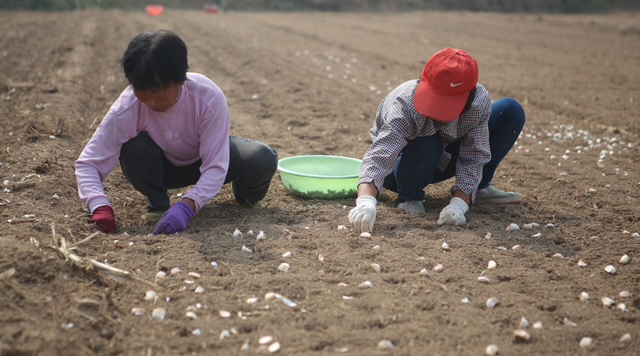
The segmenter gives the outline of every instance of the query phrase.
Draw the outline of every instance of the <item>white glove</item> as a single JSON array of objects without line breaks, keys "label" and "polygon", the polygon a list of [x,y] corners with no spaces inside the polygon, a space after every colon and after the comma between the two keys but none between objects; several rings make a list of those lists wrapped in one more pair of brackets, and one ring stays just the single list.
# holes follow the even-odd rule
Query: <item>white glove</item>
[{"label": "white glove", "polygon": [[461,198],[455,197],[451,199],[450,204],[445,207],[441,212],[437,224],[440,225],[446,224],[449,225],[455,225],[457,226],[466,223],[465,214],[469,209],[468,205]]},{"label": "white glove", "polygon": [[357,233],[366,232],[372,232],[376,215],[376,206],[377,200],[372,196],[361,196],[356,199],[356,207],[350,210],[348,217],[350,223],[352,223]]}]

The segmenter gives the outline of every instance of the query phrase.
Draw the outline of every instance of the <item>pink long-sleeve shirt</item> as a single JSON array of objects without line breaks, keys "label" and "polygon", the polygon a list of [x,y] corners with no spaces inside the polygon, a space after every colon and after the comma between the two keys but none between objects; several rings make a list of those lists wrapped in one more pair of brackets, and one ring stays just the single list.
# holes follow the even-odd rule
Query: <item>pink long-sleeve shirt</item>
[{"label": "pink long-sleeve shirt", "polygon": [[183,197],[193,199],[197,211],[219,192],[224,182],[229,164],[229,139],[230,119],[225,97],[220,88],[205,76],[195,73],[187,73],[187,79],[184,83],[180,94],[174,105],[164,113],[156,112],[135,97],[132,87],[127,87],[112,106],[75,163],[79,195],[86,207],[92,212],[100,206],[110,205],[108,198],[103,189],[103,183],[118,161],[122,145],[143,131],[147,132],[152,139],[164,152],[167,159],[176,166],[186,166],[202,160],[200,180]]}]

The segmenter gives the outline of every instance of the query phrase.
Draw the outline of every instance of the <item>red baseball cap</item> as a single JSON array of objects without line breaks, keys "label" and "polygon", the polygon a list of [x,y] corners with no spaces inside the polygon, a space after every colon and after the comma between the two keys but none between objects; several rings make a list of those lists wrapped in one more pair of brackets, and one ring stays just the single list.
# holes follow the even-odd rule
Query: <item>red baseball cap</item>
[{"label": "red baseball cap", "polygon": [[478,66],[476,61],[463,50],[448,47],[437,52],[427,62],[422,72],[420,81],[414,94],[413,104],[416,111],[421,114],[440,121],[451,121],[459,116],[464,107],[470,92],[477,84],[478,76]]}]

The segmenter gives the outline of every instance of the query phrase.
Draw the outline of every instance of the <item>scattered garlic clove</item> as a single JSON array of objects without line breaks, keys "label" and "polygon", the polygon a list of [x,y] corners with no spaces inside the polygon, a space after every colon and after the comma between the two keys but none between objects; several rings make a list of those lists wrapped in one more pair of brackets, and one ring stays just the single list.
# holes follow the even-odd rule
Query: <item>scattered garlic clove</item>
[{"label": "scattered garlic clove", "polygon": [[373,262],[370,266],[372,270],[373,270],[377,273],[381,273],[381,266],[378,264],[374,263]]},{"label": "scattered garlic clove", "polygon": [[629,256],[626,254],[625,254],[620,258],[619,263],[623,264],[627,264],[629,261]]},{"label": "scattered garlic clove", "polygon": [[523,228],[528,230],[533,229],[533,224],[529,223],[530,224],[525,224],[524,223]]},{"label": "scattered garlic clove", "polygon": [[613,265],[609,265],[604,268],[605,272],[606,272],[610,274],[615,274],[616,272],[616,270],[614,266]]},{"label": "scattered garlic clove", "polygon": [[276,293],[272,292],[267,292],[264,297],[265,300],[269,300],[277,298],[276,297]]},{"label": "scattered garlic clove", "polygon": [[533,222],[530,224],[534,227],[539,227],[540,225],[540,224]]},{"label": "scattered garlic clove", "polygon": [[623,335],[622,336],[619,340],[620,343],[627,343],[631,342],[631,335],[628,333],[627,333]]},{"label": "scattered garlic clove", "polygon": [[494,344],[491,344],[486,347],[486,352],[485,350],[486,355],[490,356],[497,355],[499,351],[498,346]]},{"label": "scattered garlic clove", "polygon": [[488,263],[487,269],[492,270],[492,269],[496,269],[497,267],[497,265],[495,261],[494,260],[490,260]]},{"label": "scattered garlic clove", "polygon": [[155,308],[152,313],[152,317],[157,319],[162,320],[165,318],[166,314],[166,309],[162,308]]},{"label": "scattered garlic clove", "polygon": [[580,267],[587,267],[587,263],[583,262],[585,261],[579,260],[577,264]]},{"label": "scattered garlic clove", "polygon": [[236,237],[242,236],[242,232],[238,229],[236,228],[234,232],[233,231],[233,235],[234,239]]},{"label": "scattered garlic clove", "polygon": [[231,312],[230,312],[226,310],[220,310],[218,313],[220,317],[225,318],[230,318],[232,316]]},{"label": "scattered garlic clove", "polygon": [[563,255],[559,253],[555,253],[552,257],[560,259],[564,259],[564,256]]},{"label": "scattered garlic clove", "polygon": [[443,242],[442,247],[442,249],[447,250],[449,249],[449,245],[445,242]]},{"label": "scattered garlic clove", "polygon": [[539,330],[543,329],[543,323],[540,321],[536,321],[535,323],[534,321],[533,328]]},{"label": "scattered garlic clove", "polygon": [[525,317],[521,317],[520,324],[519,323],[520,328],[527,328],[529,326],[529,322],[528,321]]},{"label": "scattered garlic clove", "polygon": [[190,310],[185,313],[185,317],[193,320],[197,319],[197,314],[194,312]]},{"label": "scattered garlic clove", "polygon": [[347,228],[343,225],[338,225],[337,229],[340,230],[346,230]]},{"label": "scattered garlic clove", "polygon": [[204,287],[200,286],[199,286],[195,289],[195,293],[198,294],[203,294],[205,290]]},{"label": "scattered garlic clove", "polygon": [[628,298],[632,296],[632,294],[630,292],[626,291],[621,291],[619,294],[620,297],[623,298]]},{"label": "scattered garlic clove", "polygon": [[267,335],[268,336],[263,336],[259,338],[258,343],[261,345],[269,344],[273,342],[274,339],[273,336]]},{"label": "scattered garlic clove", "polygon": [[250,297],[252,298],[247,298],[246,303],[249,304],[254,304],[260,300],[256,297]]},{"label": "scattered garlic clove", "polygon": [[171,274],[173,275],[177,274],[181,272],[181,269],[177,267],[176,267],[171,270]]},{"label": "scattered garlic clove", "polygon": [[394,347],[393,343],[391,341],[387,340],[380,340],[377,345],[377,348],[383,350],[393,349]]},{"label": "scattered garlic clove", "polygon": [[283,272],[287,272],[289,270],[290,266],[288,263],[281,263],[278,268],[279,271]]},{"label": "scattered garlic clove", "polygon": [[251,250],[245,246],[243,244],[242,248],[242,252],[246,252],[250,253],[253,251]]},{"label": "scattered garlic clove", "polygon": [[512,250],[516,250],[520,249],[521,246],[519,245],[514,245],[512,248]]},{"label": "scattered garlic clove", "polygon": [[261,232],[256,236],[256,240],[259,240],[266,239],[266,236],[263,231],[259,231]]},{"label": "scattered garlic clove", "polygon": [[343,282],[339,282],[338,284],[337,282],[337,286],[342,287],[347,287],[348,285],[348,284]]},{"label": "scattered garlic clove", "polygon": [[152,290],[147,290],[145,294],[144,300],[149,301],[155,301],[156,297],[157,299],[157,294],[156,292]]},{"label": "scattered garlic clove", "polygon": [[624,303],[620,303],[615,307],[620,310],[624,312],[628,312],[629,311],[628,309]]},{"label": "scattered garlic clove", "polygon": [[542,236],[542,233],[537,233],[535,234],[534,234],[530,237],[537,238]]},{"label": "scattered garlic clove", "polygon": [[287,258],[292,256],[292,253],[288,251],[289,252],[285,252],[282,256],[283,258]]},{"label": "scattered garlic clove", "polygon": [[467,304],[465,303],[469,303],[470,302],[468,298],[466,298],[466,297],[462,299],[461,302]]},{"label": "scattered garlic clove", "polygon": [[270,345],[269,346],[267,350],[271,353],[274,353],[280,350],[280,344],[279,342],[275,342]]},{"label": "scattered garlic clove", "polygon": [[577,324],[573,322],[569,319],[566,316],[563,320],[564,325],[576,327],[577,325]]},{"label": "scattered garlic clove", "polygon": [[423,268],[418,274],[422,275],[423,276],[427,276],[428,274],[428,272],[426,268]]},{"label": "scattered garlic clove", "polygon": [[505,230],[508,231],[515,231],[520,230],[520,228],[518,224],[512,223],[508,225]]},{"label": "scattered garlic clove", "polygon": [[545,225],[546,228],[553,228],[555,227],[554,224],[550,223],[546,224],[548,225]]},{"label": "scattered garlic clove", "polygon": [[584,348],[588,348],[591,347],[593,341],[592,338],[588,337],[582,337],[579,343],[580,347]]},{"label": "scattered garlic clove", "polygon": [[477,280],[479,281],[477,282],[484,283],[489,283],[490,281],[490,279],[484,276],[479,276]]},{"label": "scattered garlic clove", "polygon": [[488,233],[483,237],[486,239],[491,239],[492,236],[490,232],[486,232]]},{"label": "scattered garlic clove", "polygon": [[378,245],[376,245],[371,248],[374,250],[379,250],[380,248],[380,246]]},{"label": "scattered garlic clove", "polygon": [[131,313],[134,315],[139,316],[144,315],[145,311],[145,309],[143,308],[135,307],[131,309]]},{"label": "scattered garlic clove", "polygon": [[524,341],[528,341],[530,338],[530,334],[524,330],[518,329],[520,330],[515,330],[513,334],[516,339]]},{"label": "scattered garlic clove", "polygon": [[612,299],[607,297],[603,297],[601,300],[602,303],[604,307],[610,307],[616,302]]},{"label": "scattered garlic clove", "polygon": [[581,301],[585,301],[589,299],[590,298],[589,294],[585,292],[581,292],[579,295],[578,299]]},{"label": "scattered garlic clove", "polygon": [[373,288],[373,286],[371,282],[370,281],[366,281],[358,285],[358,287],[363,289],[368,288]]},{"label": "scattered garlic clove", "polygon": [[167,274],[163,271],[159,271],[156,276],[157,279],[161,279],[165,278]]},{"label": "scattered garlic clove", "polygon": [[491,297],[486,302],[486,304],[487,308],[492,309],[500,302],[497,298]]},{"label": "scattered garlic clove", "polygon": [[444,268],[442,264],[437,264],[437,265],[433,267],[433,270],[437,272],[442,272]]},{"label": "scattered garlic clove", "polygon": [[360,237],[365,238],[371,238],[371,234],[367,232],[362,232],[364,233],[361,233]]},{"label": "scattered garlic clove", "polygon": [[196,279],[201,279],[201,274],[196,272],[190,272],[189,271],[188,276]]},{"label": "scattered garlic clove", "polygon": [[320,253],[319,255],[318,253],[318,259],[320,262],[324,262],[325,257],[324,256],[324,255]]},{"label": "scattered garlic clove", "polygon": [[227,337],[230,337],[231,335],[230,331],[226,329],[222,330],[220,334],[220,338],[221,340]]}]

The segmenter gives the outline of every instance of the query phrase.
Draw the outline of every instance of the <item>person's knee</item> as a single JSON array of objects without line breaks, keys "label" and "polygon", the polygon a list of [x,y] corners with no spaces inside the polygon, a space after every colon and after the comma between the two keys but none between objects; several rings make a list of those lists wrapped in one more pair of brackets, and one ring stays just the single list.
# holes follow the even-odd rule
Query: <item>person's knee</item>
[{"label": "person's knee", "polygon": [[129,161],[138,161],[148,159],[149,155],[159,156],[160,152],[155,151],[161,151],[159,148],[146,132],[140,132],[139,135],[123,144],[121,148],[120,156],[120,160]]},{"label": "person's knee", "polygon": [[514,123],[521,128],[525,125],[525,114],[524,110],[522,106],[519,102],[512,98],[505,98],[502,99],[504,107],[503,111],[509,113],[509,119]]},{"label": "person's knee", "polygon": [[277,151],[271,148],[267,144],[262,144],[260,148],[256,154],[256,160],[262,168],[261,170],[265,176],[269,176],[269,178],[273,177],[273,176],[277,170],[279,160]]}]

